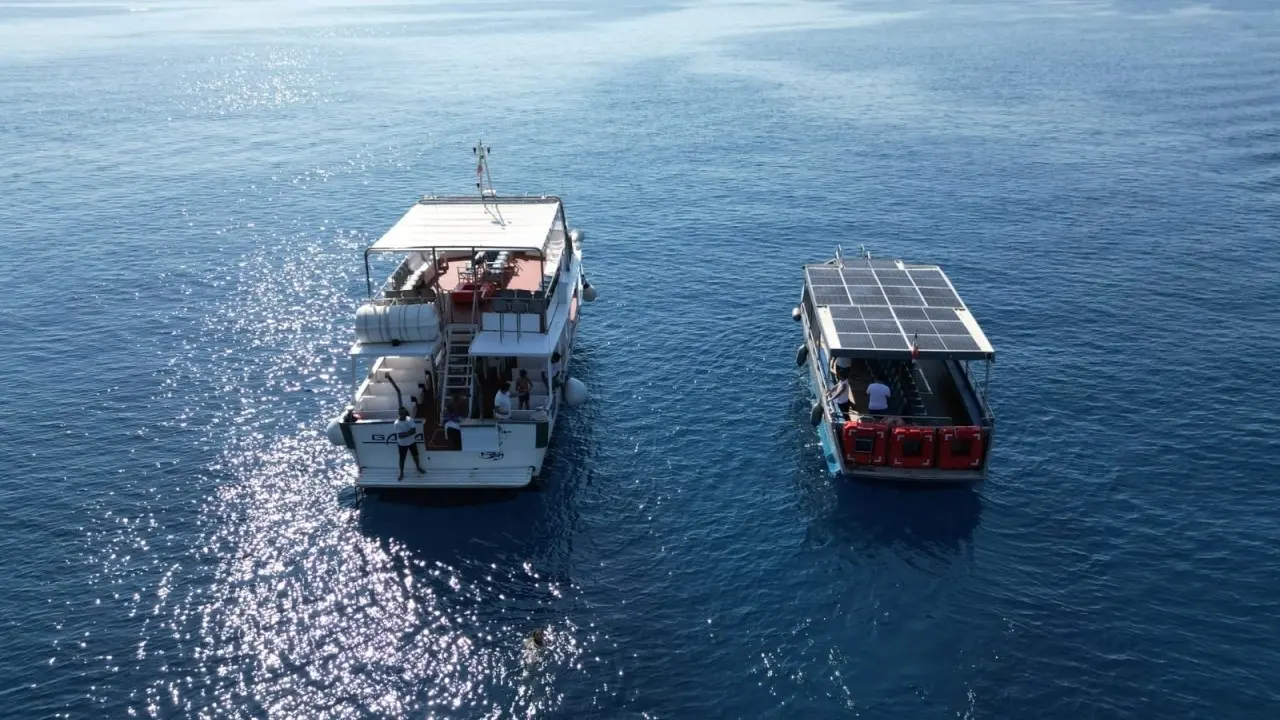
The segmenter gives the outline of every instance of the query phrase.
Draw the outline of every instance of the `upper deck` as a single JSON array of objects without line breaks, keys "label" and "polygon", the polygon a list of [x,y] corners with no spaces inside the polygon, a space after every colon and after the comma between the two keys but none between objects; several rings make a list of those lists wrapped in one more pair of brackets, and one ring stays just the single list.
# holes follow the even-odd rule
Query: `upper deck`
[{"label": "upper deck", "polygon": [[[352,354],[380,354],[403,352],[405,342],[437,342],[450,326],[469,327],[476,332],[472,354],[484,354],[489,350],[517,356],[508,346],[515,341],[540,350],[539,337],[558,327],[561,306],[568,306],[579,234],[567,232],[561,199],[553,196],[502,197],[487,193],[479,196],[451,197],[426,196],[408,210],[397,223],[365,251],[365,267],[370,299],[365,305],[365,315],[357,317],[357,342]],[[381,286],[375,289],[371,275],[370,258],[384,253],[401,257],[399,264]],[[433,352],[433,346],[415,347],[413,352]],[[498,341],[487,339],[492,332]]]},{"label": "upper deck", "polygon": [[[408,210],[397,223],[365,251],[367,272],[369,255],[387,253],[407,256],[376,295],[388,300],[429,301],[442,294],[467,303],[474,293],[482,298],[543,299],[553,288],[568,240],[561,200],[555,196],[503,197],[491,196],[446,197],[426,196]],[[374,295],[370,278],[370,295]]]},{"label": "upper deck", "polygon": [[804,304],[810,326],[834,356],[898,359],[925,357],[962,360],[994,360],[994,349],[945,273],[937,265],[909,264],[899,260],[858,257],[829,263],[805,265]]},{"label": "upper deck", "polygon": [[557,224],[563,232],[563,216],[560,198],[552,196],[520,197],[477,196],[449,197],[425,196],[376,242],[369,248],[367,252],[401,252],[431,250],[511,250],[544,251]]}]

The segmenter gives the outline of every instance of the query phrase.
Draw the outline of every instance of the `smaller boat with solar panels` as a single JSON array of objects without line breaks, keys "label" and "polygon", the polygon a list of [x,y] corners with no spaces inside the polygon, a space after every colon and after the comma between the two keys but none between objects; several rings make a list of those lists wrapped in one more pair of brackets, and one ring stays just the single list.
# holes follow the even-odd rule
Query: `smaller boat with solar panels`
[{"label": "smaller boat with solar panels", "polygon": [[986,479],[995,423],[987,393],[995,350],[940,266],[871,257],[864,249],[857,258],[846,258],[839,248],[834,258],[824,263],[804,265],[805,282],[799,306],[793,310],[793,318],[803,326],[804,342],[797,350],[797,365],[806,366],[815,400],[810,410],[810,422],[816,426],[831,473],[851,477],[932,484],[974,483]]}]

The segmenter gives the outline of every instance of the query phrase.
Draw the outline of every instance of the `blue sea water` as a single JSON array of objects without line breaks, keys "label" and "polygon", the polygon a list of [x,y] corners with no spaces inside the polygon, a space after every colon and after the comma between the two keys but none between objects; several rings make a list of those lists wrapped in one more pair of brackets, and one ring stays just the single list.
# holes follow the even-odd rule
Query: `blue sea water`
[{"label": "blue sea water", "polygon": [[[460,3],[133,0],[0,3],[0,331],[5,337],[0,452],[5,513],[0,521],[0,714],[11,717],[1255,718],[1277,714],[1280,688],[1280,489],[1273,459],[1280,403],[1273,366],[1280,340],[1280,13],[1266,0],[782,2]],[[350,459],[321,433],[351,391],[344,353],[364,279],[360,253],[423,192],[467,192],[475,139],[491,143],[498,190],[562,194],[571,224],[587,229],[587,272],[602,296],[585,310],[574,361],[593,398],[557,429],[542,491],[449,501],[354,493]],[[826,259],[838,244],[944,265],[998,349],[993,398],[1000,428],[989,482],[972,490],[922,492],[854,484],[827,476],[794,356],[800,263]],[[536,626],[552,628],[547,657],[526,665],[521,640]]]}]

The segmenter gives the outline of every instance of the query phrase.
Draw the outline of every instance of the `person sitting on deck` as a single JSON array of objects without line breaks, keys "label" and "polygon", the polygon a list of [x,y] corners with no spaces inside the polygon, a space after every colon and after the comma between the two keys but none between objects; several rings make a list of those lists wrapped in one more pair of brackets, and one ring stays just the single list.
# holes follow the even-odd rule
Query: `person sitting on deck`
[{"label": "person sitting on deck", "polygon": [[528,377],[527,370],[520,369],[516,385],[516,389],[518,398],[518,408],[524,410],[530,410],[530,400],[532,384]]},{"label": "person sitting on deck", "polygon": [[827,394],[825,398],[826,402],[835,402],[836,405],[842,417],[846,415],[850,407],[853,405],[852,392],[847,380],[841,379]]},{"label": "person sitting on deck", "polygon": [[891,389],[877,376],[872,383],[868,385],[867,389],[868,401],[868,411],[872,413],[881,414],[886,414],[889,409],[889,399],[891,396]]},{"label": "person sitting on deck", "polygon": [[510,381],[504,381],[495,396],[494,401],[494,417],[497,419],[505,419],[509,417],[511,412],[511,402],[509,394],[510,388]]}]

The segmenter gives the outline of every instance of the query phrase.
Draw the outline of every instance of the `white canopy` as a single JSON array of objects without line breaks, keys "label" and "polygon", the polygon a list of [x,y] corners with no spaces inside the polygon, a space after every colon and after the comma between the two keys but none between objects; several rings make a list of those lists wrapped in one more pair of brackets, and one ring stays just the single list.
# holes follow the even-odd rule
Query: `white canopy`
[{"label": "white canopy", "polygon": [[369,248],[369,252],[387,252],[438,249],[505,249],[542,251],[559,213],[560,201],[555,197],[476,199],[426,199],[415,205],[385,234]]},{"label": "white canopy", "polygon": [[547,334],[527,332],[519,333],[512,331],[481,331],[475,335],[470,345],[469,352],[472,356],[522,356],[549,357],[555,349],[556,336]]}]

